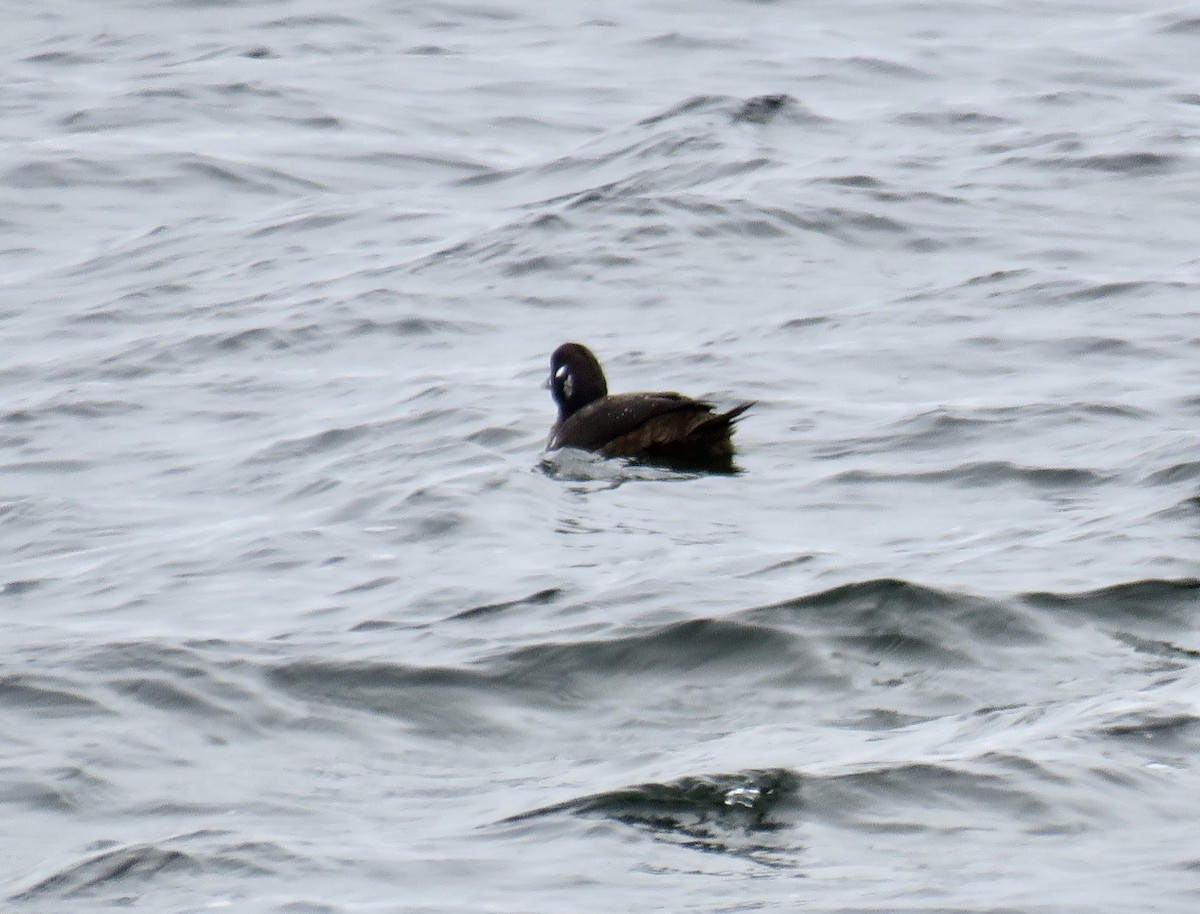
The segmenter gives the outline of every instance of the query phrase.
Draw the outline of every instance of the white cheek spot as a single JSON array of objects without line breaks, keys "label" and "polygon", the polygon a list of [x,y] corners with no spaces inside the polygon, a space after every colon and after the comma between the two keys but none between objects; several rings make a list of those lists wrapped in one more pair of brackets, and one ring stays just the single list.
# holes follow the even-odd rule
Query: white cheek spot
[{"label": "white cheek spot", "polygon": [[573,379],[568,367],[569,366],[563,365],[554,371],[553,377],[561,386],[562,394],[564,399],[571,399],[573,388]]}]

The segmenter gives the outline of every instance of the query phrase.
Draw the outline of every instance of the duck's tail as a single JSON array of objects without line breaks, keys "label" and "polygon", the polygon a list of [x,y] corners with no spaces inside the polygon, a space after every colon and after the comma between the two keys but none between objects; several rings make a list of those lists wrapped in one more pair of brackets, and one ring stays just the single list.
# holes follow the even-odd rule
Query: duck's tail
[{"label": "duck's tail", "polygon": [[734,450],[732,440],[732,435],[736,421],[755,404],[755,401],[746,401],[725,412],[706,417],[692,428],[684,441],[684,445],[708,456],[722,458],[732,456]]}]

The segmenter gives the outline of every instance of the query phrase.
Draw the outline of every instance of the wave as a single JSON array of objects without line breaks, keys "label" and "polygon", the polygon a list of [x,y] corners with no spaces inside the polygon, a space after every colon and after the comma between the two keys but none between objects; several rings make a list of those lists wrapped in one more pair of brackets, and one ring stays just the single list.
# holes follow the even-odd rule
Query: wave
[{"label": "wave", "polygon": [[160,847],[152,844],[128,845],[102,852],[66,867],[12,896],[12,901],[25,901],[45,896],[72,897],[91,894],[103,889],[111,889],[119,885],[144,884],[163,873],[175,878],[183,873],[197,875],[202,869],[201,863],[193,856],[180,850]]},{"label": "wave", "polygon": [[[272,685],[306,701],[401,719],[439,731],[498,732],[506,729],[492,720],[499,705],[511,704],[554,711],[585,706],[645,683],[691,683],[720,689],[727,698],[783,688],[794,698],[808,690],[843,696],[855,686],[849,677],[857,666],[872,670],[873,679],[890,681],[914,671],[991,669],[1011,665],[1010,652],[1055,649],[1062,612],[1119,622],[1108,635],[1136,651],[1183,659],[1191,655],[1175,641],[1191,627],[1200,581],[1138,582],[1082,593],[1032,593],[1000,600],[928,587],[897,579],[879,579],[847,584],[718,618],[689,619],[604,638],[542,641],[493,653],[461,666],[425,666],[389,661],[335,662],[299,659],[273,665],[268,676]],[[470,608],[430,625],[470,625],[560,601],[561,590],[549,588],[520,599]],[[859,712],[858,728],[894,728],[908,721],[900,711]],[[369,621],[355,630],[366,631],[397,626]]]},{"label": "wave", "polygon": [[1191,631],[1194,627],[1200,605],[1200,579],[1185,578],[1181,579],[1151,579],[1123,583],[1073,594],[1038,592],[1024,594],[1020,599],[1027,605],[1046,611],[1075,614],[1094,620],[1133,626],[1150,630]]},{"label": "wave", "polygon": [[591,795],[535,809],[506,818],[501,822],[515,822],[565,812],[580,814],[597,814],[620,820],[659,827],[669,822],[672,827],[681,827],[685,822],[693,826],[712,822],[737,828],[764,829],[774,827],[770,820],[775,811],[798,796],[801,780],[795,772],[778,768],[714,775],[692,776],[665,783],[647,783]]},{"label": "wave", "polygon": [[639,829],[652,837],[706,852],[744,858],[768,866],[789,866],[795,864],[801,850],[782,840],[768,840],[773,833],[783,833],[798,819],[802,778],[790,769],[774,768],[713,775],[687,776],[671,782],[652,782],[596,793],[517,814],[494,823],[496,827],[509,827],[560,815],[602,818]]},{"label": "wave", "polygon": [[[799,701],[834,699],[838,708],[830,722],[857,730],[889,730],[908,726],[930,713],[951,713],[962,702],[892,706],[877,696],[864,705],[854,704],[864,682],[899,684],[906,676],[963,673],[944,681],[946,697],[993,671],[1076,650],[1078,619],[1087,620],[1117,645],[1171,668],[1194,662],[1195,615],[1200,602],[1200,581],[1193,579],[1136,581],[1078,593],[1031,592],[1007,598],[990,598],[893,579],[875,579],[841,585],[717,618],[684,619],[602,637],[547,638],[496,651],[486,629],[477,632],[477,654],[465,662],[431,663],[426,659],[330,659],[292,647],[284,658],[276,648],[224,644],[182,645],[144,641],[108,644],[81,657],[45,661],[77,670],[79,675],[34,671],[0,677],[0,699],[19,719],[93,719],[100,715],[153,716],[187,721],[204,732],[231,738],[297,727],[351,731],[377,717],[396,721],[437,738],[527,736],[532,733],[510,715],[513,707],[554,715],[584,708],[602,709],[651,688],[693,687],[694,694],[720,694],[727,703],[753,702],[765,715]],[[457,644],[476,626],[505,625],[522,613],[560,614],[564,591],[552,586],[518,599],[475,606],[420,626],[368,621],[352,628],[362,638],[378,631],[419,629],[432,636],[449,626]],[[978,708],[979,700],[962,691],[965,708]],[[1009,701],[1002,689],[990,701]],[[369,585],[396,584],[393,577]]]},{"label": "wave", "polygon": [[[484,671],[449,667],[413,666],[387,661],[344,661],[299,659],[276,664],[268,669],[268,680],[276,687],[309,700],[387,716],[404,717],[413,711],[419,712],[422,701],[432,704],[432,697],[452,692],[472,692],[482,696],[495,691],[497,677]],[[439,713],[435,707],[430,713]]]},{"label": "wave", "polygon": [[10,896],[12,902],[36,901],[42,903],[55,898],[98,898],[117,895],[128,905],[131,891],[142,897],[156,884],[165,882],[175,889],[181,880],[196,879],[203,883],[223,874],[239,878],[268,876],[278,873],[286,864],[311,865],[275,842],[232,840],[228,831],[203,830],[160,841],[123,844],[114,842],[60,868]]},{"label": "wave", "polygon": [[[969,761],[903,762],[873,766],[850,772],[804,776],[804,816],[843,828],[891,834],[970,831],[979,829],[989,815],[1013,816],[1028,828],[1051,828],[1062,827],[1061,810],[1042,796],[1041,785],[1056,783],[1053,774],[1027,758],[993,756]],[[1019,768],[1021,777],[1013,777],[1013,764]]]},{"label": "wave", "polygon": [[460,188],[487,187],[488,196],[498,208],[499,224],[421,256],[406,266],[416,273],[450,264],[459,272],[465,264],[522,277],[534,273],[589,279],[597,269],[640,268],[645,257],[660,254],[684,240],[723,237],[770,239],[818,235],[853,245],[926,243],[900,211],[880,213],[879,200],[906,202],[913,195],[876,189],[864,200],[847,203],[853,189],[835,187],[836,203],[811,194],[783,205],[780,195],[757,193],[786,158],[767,141],[747,147],[745,130],[804,133],[828,130],[833,122],[812,112],[786,92],[740,98],[720,95],[692,97],[626,127],[613,129],[565,155],[523,166],[466,175],[453,183]]},{"label": "wave", "polygon": [[499,678],[510,684],[537,684],[540,688],[550,681],[567,688],[576,680],[591,677],[673,676],[701,671],[714,672],[725,670],[737,674],[753,676],[771,669],[788,666],[808,654],[793,635],[774,627],[725,619],[694,619],[668,624],[645,633],[607,639],[533,645],[504,654],[493,663],[502,671]]},{"label": "wave", "polygon": [[[585,281],[599,270],[610,277],[621,269],[639,270],[647,258],[660,256],[681,242],[708,241],[717,238],[764,239],[816,237],[848,245],[909,244],[917,237],[915,226],[896,215],[880,214],[869,202],[860,207],[795,203],[790,206],[739,199],[712,200],[701,189],[705,183],[735,178],[768,166],[767,161],[755,160],[729,166],[664,167],[663,176],[678,188],[663,187],[656,176],[639,171],[624,179],[575,190],[530,204],[538,213],[517,216],[479,234],[417,258],[405,266],[412,273],[472,267],[520,278],[533,273]],[[539,234],[551,213],[556,230],[552,236]]]},{"label": "wave", "polygon": [[748,611],[745,618],[801,627],[807,635],[846,639],[870,647],[873,638],[920,652],[949,659],[988,644],[1002,648],[1042,642],[1049,636],[1045,626],[1064,613],[1160,633],[1187,633],[1193,631],[1200,602],[1200,580],[1191,578],[1133,581],[1080,592],[1028,592],[1009,599],[992,599],[959,592],[939,590],[892,578],[852,583]]},{"label": "wave", "polygon": [[[991,756],[964,762],[904,762],[876,765],[849,772],[815,773],[783,768],[751,769],[724,774],[689,776],[666,782],[650,782],[587,795],[536,808],[500,820],[496,826],[511,826],[562,815],[607,819],[640,830],[657,839],[683,843],[695,849],[747,857],[775,865],[798,863],[804,849],[795,843],[795,832],[807,823],[818,822],[841,829],[884,834],[954,833],[979,829],[988,816],[1015,817],[1030,829],[1063,829],[1062,811],[1049,797],[1060,779],[1028,759]],[[771,844],[752,843],[765,832],[777,836]],[[1015,766],[1022,777],[1013,777]]]},{"label": "wave", "polygon": [[897,579],[881,579],[848,584],[755,609],[748,616],[802,628],[808,638],[827,639],[840,647],[877,659],[885,656],[900,661],[942,666],[958,666],[976,663],[975,655],[983,645],[1009,648],[1041,640],[1043,633],[1035,618],[1026,611],[999,601],[926,587]]},{"label": "wave", "polygon": [[[643,633],[600,639],[539,643],[499,652],[465,665],[424,665],[385,660],[336,661],[301,658],[267,664],[266,677],[270,687],[303,702],[318,719],[346,723],[345,711],[400,721],[430,735],[476,736],[487,739],[515,735],[505,708],[516,706],[556,713],[611,699],[618,691],[641,690],[648,684],[688,681],[732,693],[768,679],[788,678],[823,683],[827,674],[819,661],[796,635],[775,627],[739,621],[702,619],[667,624]],[[490,612],[504,612],[502,605],[446,621],[457,626],[478,621]]]}]

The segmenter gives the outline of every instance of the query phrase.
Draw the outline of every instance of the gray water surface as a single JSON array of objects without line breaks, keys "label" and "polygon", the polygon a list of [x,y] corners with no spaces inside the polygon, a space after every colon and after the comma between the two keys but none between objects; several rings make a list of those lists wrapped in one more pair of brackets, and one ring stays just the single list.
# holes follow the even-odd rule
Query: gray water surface
[{"label": "gray water surface", "polygon": [[[1200,6],[1113,3],[639,3],[604,11],[584,4],[211,2],[89,4],[55,0],[14,12],[4,30],[0,335],[0,896],[12,911],[516,912],[1193,911],[1200,883],[1200,631],[1200,152]],[[555,410],[542,384],[553,347],[572,338],[596,349],[614,390],[676,389],[726,405],[757,399],[738,432],[740,475],[697,476],[542,450]]]}]

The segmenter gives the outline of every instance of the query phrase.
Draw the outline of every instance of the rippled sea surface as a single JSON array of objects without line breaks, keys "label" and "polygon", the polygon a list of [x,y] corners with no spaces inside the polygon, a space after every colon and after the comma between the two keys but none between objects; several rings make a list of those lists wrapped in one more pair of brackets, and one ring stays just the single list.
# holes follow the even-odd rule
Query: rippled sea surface
[{"label": "rippled sea surface", "polygon": [[[1200,885],[1200,95],[1200,5],[1111,2],[641,2],[609,8],[564,2],[45,2],[12,12],[3,31],[0,167],[0,907],[20,911],[288,912],[1192,912]],[[726,405],[757,399],[739,430],[739,475],[687,475],[542,449],[555,411],[543,384],[551,349],[574,338],[597,350],[614,390],[676,389]]]}]

